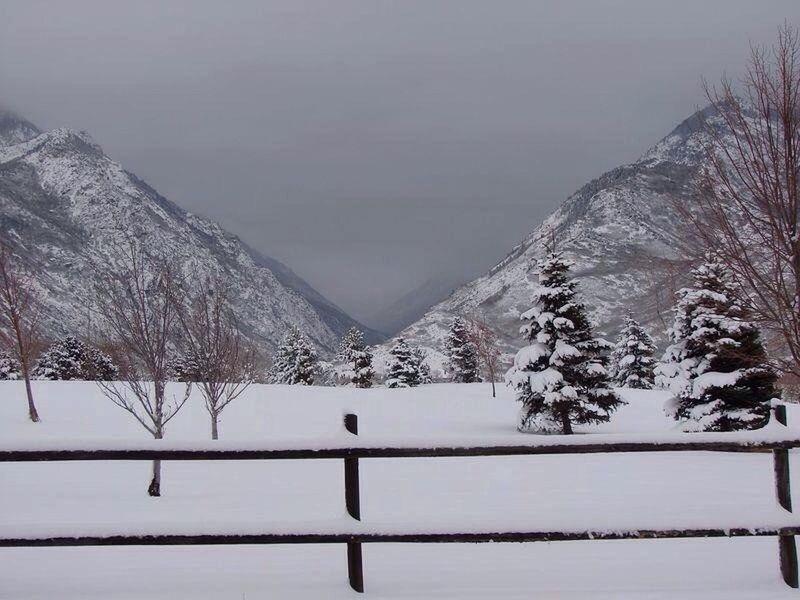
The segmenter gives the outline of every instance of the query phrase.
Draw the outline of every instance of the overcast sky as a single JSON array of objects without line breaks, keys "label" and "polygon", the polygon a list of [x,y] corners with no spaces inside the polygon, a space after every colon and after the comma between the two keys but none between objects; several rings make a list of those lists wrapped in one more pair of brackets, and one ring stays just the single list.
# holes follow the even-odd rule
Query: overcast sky
[{"label": "overcast sky", "polygon": [[110,155],[183,207],[215,219],[264,253],[283,261],[345,310],[369,323],[374,312],[433,277],[460,283],[488,269],[557,205],[585,182],[622,163],[633,161],[702,103],[700,80],[740,71],[750,42],[770,42],[784,19],[800,23],[799,0],[585,1],[546,2],[401,0],[245,2],[152,2],[0,0],[0,102],[45,128],[64,126],[87,130]]}]

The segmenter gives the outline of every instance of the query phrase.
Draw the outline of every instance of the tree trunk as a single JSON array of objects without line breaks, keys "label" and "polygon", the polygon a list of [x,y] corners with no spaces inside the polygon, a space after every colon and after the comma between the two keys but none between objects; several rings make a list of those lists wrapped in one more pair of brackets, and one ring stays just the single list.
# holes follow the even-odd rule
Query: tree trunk
[{"label": "tree trunk", "polygon": [[211,436],[212,440],[218,440],[218,413],[211,413]]},{"label": "tree trunk", "polygon": [[496,398],[496,391],[494,378],[492,375],[492,382],[491,380],[492,386],[492,397],[495,398]]},{"label": "tree trunk", "polygon": [[[154,460],[152,464],[152,478],[148,490],[148,495],[152,497],[160,497],[161,493],[161,460]],[[163,433],[159,431],[154,436],[155,439],[163,439]]]},{"label": "tree trunk", "polygon": [[563,434],[568,435],[574,434],[573,433],[572,427],[568,412],[566,411],[561,413],[562,429]]},{"label": "tree trunk", "polygon": [[29,417],[32,422],[39,422],[40,418],[34,402],[30,380],[27,367],[23,366],[23,373],[25,384],[28,405]]}]

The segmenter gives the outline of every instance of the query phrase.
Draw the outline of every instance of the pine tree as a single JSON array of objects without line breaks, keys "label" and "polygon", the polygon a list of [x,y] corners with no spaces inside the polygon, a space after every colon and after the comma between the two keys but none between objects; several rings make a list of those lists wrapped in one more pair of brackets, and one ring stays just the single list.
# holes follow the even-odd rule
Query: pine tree
[{"label": "pine tree", "polygon": [[3,351],[0,355],[0,380],[15,380],[19,379],[21,375],[19,362],[8,353]]},{"label": "pine tree", "polygon": [[769,365],[758,327],[750,321],[748,311],[736,301],[736,291],[724,266],[711,255],[707,255],[704,263],[692,271],[693,286],[678,290],[673,327],[668,332],[672,342],[657,369],[657,383],[670,389],[676,395],[666,406],[668,414],[682,423],[686,430],[705,431],[732,431],[759,428],[766,424],[769,417],[770,400],[778,396],[775,372]]},{"label": "pine tree", "polygon": [[201,361],[195,356],[191,354],[175,356],[169,361],[168,368],[171,377],[176,381],[186,383],[190,383],[197,382],[201,380],[203,370],[201,365]]},{"label": "pine tree", "polygon": [[430,365],[427,361],[427,352],[419,347],[412,347],[412,353],[413,359],[419,374],[419,384],[429,384],[433,382]]},{"label": "pine tree", "polygon": [[363,388],[371,388],[374,375],[374,370],[372,366],[372,354],[364,342],[363,332],[353,326],[341,341],[337,358],[341,362],[347,365],[346,375],[351,383],[356,387]]},{"label": "pine tree", "polygon": [[393,357],[388,366],[386,386],[390,388],[400,388],[413,387],[419,385],[421,381],[419,356],[406,342],[404,338],[400,337],[396,339],[395,344],[390,353]]},{"label": "pine tree", "polygon": [[603,352],[608,348],[608,343],[594,337],[584,306],[576,298],[577,282],[567,277],[572,263],[555,252],[538,262],[539,285],[533,295],[534,307],[522,314],[521,319],[524,323],[520,331],[530,343],[518,352],[508,378],[522,404],[519,425],[521,431],[560,431],[566,434],[572,433],[574,424],[588,424],[608,421],[612,412],[623,402],[610,387]]},{"label": "pine tree", "polygon": [[459,383],[471,383],[480,381],[478,353],[475,345],[470,339],[470,332],[464,320],[457,316],[453,321],[446,342],[446,350],[448,357],[448,367],[450,371],[452,380]]},{"label": "pine tree", "polygon": [[98,349],[84,343],[73,336],[68,336],[63,339],[51,345],[41,356],[31,374],[35,378],[53,380],[81,380],[108,381],[112,380],[117,376],[118,370],[109,356]]},{"label": "pine tree", "polygon": [[278,350],[273,367],[271,381],[275,383],[294,385],[313,385],[316,368],[317,354],[308,340],[296,326],[291,326]]},{"label": "pine tree", "polygon": [[611,356],[611,364],[612,378],[615,384],[620,387],[639,389],[651,389],[654,384],[654,371],[656,364],[654,357],[656,347],[651,337],[638,322],[629,314]]}]

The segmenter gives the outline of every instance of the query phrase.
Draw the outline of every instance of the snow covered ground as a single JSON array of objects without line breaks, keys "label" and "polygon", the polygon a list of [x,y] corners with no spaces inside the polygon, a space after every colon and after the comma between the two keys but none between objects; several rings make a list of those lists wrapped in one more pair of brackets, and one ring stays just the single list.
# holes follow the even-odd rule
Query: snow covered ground
[{"label": "snow covered ground", "polygon": [[[662,453],[648,454],[365,460],[360,465],[363,527],[428,530],[462,529],[489,530],[524,527],[612,529],[616,527],[735,524],[785,521],[774,500],[770,454]],[[595,599],[768,600],[798,596],[782,584],[777,565],[777,540],[760,538],[455,545],[373,544],[364,547],[366,597],[381,599]],[[304,461],[169,462],[164,465],[163,498],[146,497],[149,464],[141,462],[46,463],[0,464],[0,534],[76,530],[141,531],[169,527],[177,532],[231,528],[328,530],[345,525],[341,460]],[[347,585],[344,546],[159,547],[0,549],[0,599],[110,599],[186,600],[337,599],[358,597]],[[401,439],[446,444],[459,439],[488,443],[530,439],[514,431],[516,408],[509,391],[500,387],[500,398],[491,399],[489,386],[441,384],[406,390],[255,386],[225,410],[220,428],[222,442],[316,442],[341,436],[341,414],[347,410],[358,413],[363,442]],[[22,385],[4,381],[0,385],[0,445],[144,441],[145,433],[128,415],[105,399],[93,384],[44,382],[34,384],[43,423],[27,423]],[[673,426],[662,414],[663,392],[623,392],[630,403],[597,432],[665,435]],[[209,423],[198,397],[169,426],[167,441],[197,441],[209,438]]]}]

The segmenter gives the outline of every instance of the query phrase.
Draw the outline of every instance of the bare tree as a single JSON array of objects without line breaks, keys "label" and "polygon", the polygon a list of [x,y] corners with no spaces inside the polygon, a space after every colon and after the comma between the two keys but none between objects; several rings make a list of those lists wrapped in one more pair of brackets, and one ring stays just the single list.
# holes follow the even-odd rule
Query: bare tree
[{"label": "bare tree", "polygon": [[[180,287],[174,273],[167,260],[149,256],[142,248],[141,241],[130,238],[127,243],[122,264],[104,266],[98,270],[96,292],[98,311],[119,348],[126,356],[127,364],[120,382],[97,382],[106,397],[133,416],[156,440],[165,436],[165,428],[187,401],[191,386],[188,382],[182,395],[169,398],[166,392],[169,348],[174,345],[178,324],[178,312],[180,301]],[[148,490],[150,496],[160,496],[161,478],[161,461],[156,459],[153,463],[153,475]]]},{"label": "bare tree", "polygon": [[496,391],[495,384],[499,360],[501,355],[496,334],[483,317],[473,317],[469,319],[469,328],[468,339],[476,347],[480,365],[486,375],[491,382],[492,386],[492,397],[496,397]]},{"label": "bare tree", "polygon": [[797,30],[786,23],[779,31],[777,43],[769,49],[752,47],[746,73],[739,87],[725,77],[718,86],[704,85],[713,110],[706,119],[705,128],[711,141],[708,151],[710,167],[702,177],[699,203],[680,203],[681,212],[692,227],[690,241],[699,241],[699,251],[711,250],[731,271],[742,290],[741,298],[770,338],[778,341],[780,366],[787,372],[800,374],[800,44]]},{"label": "bare tree", "polygon": [[18,360],[25,384],[29,417],[32,422],[39,422],[40,418],[35,405],[30,380],[31,363],[39,343],[39,329],[41,321],[41,305],[34,284],[33,277],[19,266],[8,246],[0,242],[0,321],[3,325],[0,329],[0,338],[7,347],[12,348]]},{"label": "bare tree", "polygon": [[239,397],[254,380],[255,362],[254,350],[246,342],[240,330],[223,281],[218,278],[211,283],[207,281],[201,284],[190,304],[184,307],[179,314],[187,357],[196,372],[187,374],[200,390],[205,400],[205,407],[211,418],[211,436],[213,440],[218,440],[218,424],[222,411],[234,400]]}]

